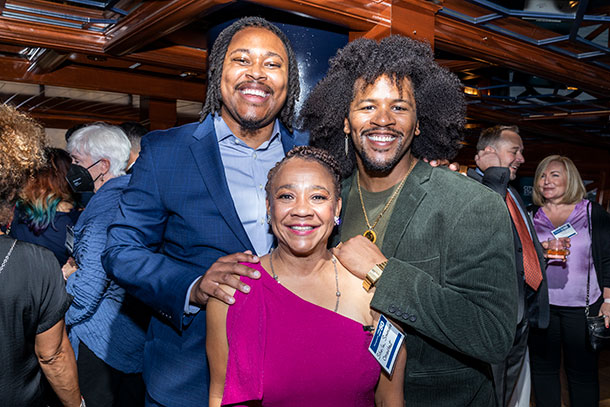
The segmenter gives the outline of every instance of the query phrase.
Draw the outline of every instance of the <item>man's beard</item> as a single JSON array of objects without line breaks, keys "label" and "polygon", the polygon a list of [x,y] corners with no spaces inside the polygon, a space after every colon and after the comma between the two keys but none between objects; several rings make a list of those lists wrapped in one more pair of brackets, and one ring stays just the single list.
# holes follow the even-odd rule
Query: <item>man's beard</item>
[{"label": "man's beard", "polygon": [[[373,160],[366,152],[364,148],[355,150],[362,162],[365,170],[370,173],[377,174],[385,174],[389,172],[397,165],[407,152],[409,149],[401,151],[404,145],[405,137],[403,133],[397,131],[391,130],[397,137],[396,154],[389,160],[381,162]],[[361,145],[364,147],[367,134],[378,129],[369,129],[362,132],[361,136]]]}]

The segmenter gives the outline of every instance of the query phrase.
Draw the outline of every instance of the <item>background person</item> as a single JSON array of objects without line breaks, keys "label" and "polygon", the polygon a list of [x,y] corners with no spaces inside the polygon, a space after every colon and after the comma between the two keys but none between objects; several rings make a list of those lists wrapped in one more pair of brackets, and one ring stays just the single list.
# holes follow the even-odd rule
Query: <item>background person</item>
[{"label": "background person", "polygon": [[533,212],[534,227],[542,242],[554,237],[550,232],[568,221],[578,233],[570,238],[570,253],[565,262],[550,260],[547,267],[550,309],[550,323],[548,329],[533,329],[530,334],[530,349],[532,376],[537,407],[556,406],[561,404],[560,367],[562,356],[568,383],[570,406],[597,406],[599,402],[599,391],[597,355],[588,344],[585,319],[585,308],[587,292],[587,279],[589,274],[589,293],[590,315],[605,315],[607,327],[610,316],[610,246],[610,215],[598,204],[585,199],[586,191],[580,175],[574,163],[566,156],[552,155],[542,159],[536,170],[534,180],[533,201],[536,206]]},{"label": "background person", "polygon": [[10,236],[18,240],[25,241],[45,247],[53,252],[60,265],[65,264],[70,254],[66,246],[66,229],[74,226],[80,213],[75,207],[75,201],[70,188],[66,180],[66,176],[72,160],[69,154],[65,150],[54,148],[49,148],[45,150],[46,164],[30,178],[21,193],[16,205],[15,214],[11,225]]},{"label": "background person", "polygon": [[256,255],[266,255],[274,242],[267,224],[264,187],[268,171],[296,144],[292,130],[295,102],[299,95],[299,75],[295,56],[285,35],[277,27],[259,17],[246,17],[225,28],[216,39],[209,57],[209,84],[201,121],[164,131],[153,131],[143,138],[141,153],[133,168],[132,178],[120,201],[120,212],[109,230],[108,245],[103,257],[105,267],[123,287],[154,310],[146,346],[144,370],[148,405],[199,406],[208,399],[209,376],[205,352],[205,305],[211,295],[229,304],[235,299],[219,288],[220,282],[244,292],[248,286],[232,274],[260,277],[260,273],[238,262],[258,262]]},{"label": "background person", "polygon": [[[0,232],[0,365],[2,369],[0,376],[0,406],[43,406],[41,378],[43,374],[64,405],[68,407],[81,406],[81,399],[77,378],[77,370],[73,352],[66,334],[63,317],[70,303],[57,261],[49,250],[26,242],[20,242]],[[44,142],[44,129],[28,116],[9,106],[0,104],[0,195],[0,222],[9,221],[20,189],[34,170],[45,165]]]},{"label": "background person", "polygon": [[251,287],[249,294],[235,293],[236,303],[231,306],[212,298],[207,305],[207,350],[211,373],[210,406],[233,405],[257,400],[264,406],[332,406],[369,407],[375,405],[403,407],[402,383],[404,371],[405,353],[403,345],[391,383],[387,376],[380,374],[380,366],[368,350],[374,332],[362,328],[376,325],[377,315],[368,307],[373,294],[362,290],[361,281],[341,266],[327,248],[329,237],[338,221],[341,208],[339,165],[326,151],[309,147],[296,147],[269,172],[266,188],[270,224],[277,241],[277,247],[268,255],[262,257],[260,264],[248,264],[262,274],[261,280],[244,279]]},{"label": "background person", "polygon": [[70,339],[77,355],[80,386],[89,406],[138,406],[144,404],[144,386],[141,376],[145,337],[149,316],[148,310],[111,279],[102,267],[100,256],[105,246],[107,228],[117,213],[120,195],[129,182],[129,177],[124,173],[130,150],[130,143],[121,128],[101,123],[96,123],[77,130],[70,138],[68,149],[75,164],[87,168],[94,185],[94,195],[81,215],[74,231],[74,257],[77,267],[73,273],[67,272],[67,291],[75,297],[66,315],[66,323],[69,328]]},{"label": "background person", "polygon": [[132,121],[128,121],[120,124],[119,126],[125,133],[131,144],[130,154],[126,170],[126,174],[130,174],[132,169],[133,165],[138,157],[141,149],[141,138],[148,133],[148,129],[144,126],[138,122]]},{"label": "background person", "polygon": [[547,281],[545,269],[544,251],[519,193],[508,183],[516,178],[518,169],[525,161],[523,154],[523,146],[518,127],[498,125],[482,131],[477,144],[477,153],[475,157],[477,168],[468,170],[467,175],[498,193],[507,204],[511,217],[514,240],[514,253],[518,286],[518,301],[517,326],[512,347],[506,358],[501,362],[492,365],[492,369],[497,402],[497,406],[530,406],[531,384],[529,360],[527,349],[529,327],[546,328],[549,322],[549,306]]}]

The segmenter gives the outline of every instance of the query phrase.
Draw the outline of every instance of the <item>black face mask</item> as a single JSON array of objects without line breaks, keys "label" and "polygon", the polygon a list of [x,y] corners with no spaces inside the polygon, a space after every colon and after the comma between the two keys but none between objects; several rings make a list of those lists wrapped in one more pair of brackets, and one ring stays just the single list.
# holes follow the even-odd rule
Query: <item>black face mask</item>
[{"label": "black face mask", "polygon": [[71,164],[66,176],[66,180],[72,189],[75,193],[92,192],[94,191],[94,180],[88,170],[100,162],[102,160],[98,160],[89,167],[85,168],[77,164]]}]

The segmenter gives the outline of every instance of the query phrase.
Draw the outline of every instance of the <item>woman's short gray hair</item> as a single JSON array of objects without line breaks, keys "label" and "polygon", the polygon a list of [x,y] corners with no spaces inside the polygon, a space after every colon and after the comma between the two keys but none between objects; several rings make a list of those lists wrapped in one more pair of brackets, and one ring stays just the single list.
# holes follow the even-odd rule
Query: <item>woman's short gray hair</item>
[{"label": "woman's short gray hair", "polygon": [[131,144],[125,133],[120,127],[100,122],[97,122],[86,126],[76,131],[70,136],[67,149],[71,153],[76,153],[90,157],[93,162],[103,159],[108,159],[110,163],[110,167],[109,172],[114,176],[124,175],[130,152]]}]

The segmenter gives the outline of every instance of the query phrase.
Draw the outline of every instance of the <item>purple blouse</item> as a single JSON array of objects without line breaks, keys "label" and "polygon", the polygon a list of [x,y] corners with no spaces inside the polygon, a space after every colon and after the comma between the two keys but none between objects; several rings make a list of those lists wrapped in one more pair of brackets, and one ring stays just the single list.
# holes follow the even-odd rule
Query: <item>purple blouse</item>
[{"label": "purple blouse", "polygon": [[[591,255],[591,239],[588,228],[587,209],[588,200],[584,199],[577,204],[567,220],[574,228],[578,234],[571,237],[570,253],[566,262],[558,261],[548,261],[546,271],[550,305],[578,307],[586,306],[587,274],[590,268],[590,283],[589,304],[594,303],[601,295],[595,269]],[[551,233],[555,228],[541,207],[533,218],[536,233],[541,242],[553,237]]]},{"label": "purple blouse", "polygon": [[380,374],[380,366],[367,350],[373,334],[363,330],[362,324],[327,309],[305,301],[274,280],[260,264],[245,264],[261,272],[261,279],[254,280],[247,279],[252,288],[248,295],[235,291],[235,304],[230,306],[227,316],[227,333],[229,348],[225,385],[222,405],[250,405],[249,400],[261,401],[260,405],[267,407],[374,407],[374,390]]}]

